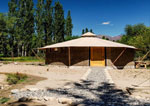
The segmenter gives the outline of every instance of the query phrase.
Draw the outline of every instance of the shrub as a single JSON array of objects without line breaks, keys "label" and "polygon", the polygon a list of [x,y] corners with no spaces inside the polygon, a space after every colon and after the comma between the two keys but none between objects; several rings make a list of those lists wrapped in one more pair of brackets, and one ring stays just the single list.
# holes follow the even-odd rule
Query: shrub
[{"label": "shrub", "polygon": [[19,83],[24,81],[28,78],[27,75],[18,73],[14,73],[16,74],[7,74],[7,81],[10,85]]},{"label": "shrub", "polygon": [[0,104],[3,104],[9,101],[10,99],[11,98],[2,97],[4,98],[0,98]]}]

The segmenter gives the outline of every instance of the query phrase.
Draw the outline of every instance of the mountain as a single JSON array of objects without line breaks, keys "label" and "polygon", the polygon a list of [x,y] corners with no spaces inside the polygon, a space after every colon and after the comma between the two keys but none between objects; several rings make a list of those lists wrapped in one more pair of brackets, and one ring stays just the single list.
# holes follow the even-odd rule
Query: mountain
[{"label": "mountain", "polygon": [[96,37],[103,38],[101,37],[105,36],[105,38],[107,38],[111,41],[116,41],[121,39],[122,35],[114,36],[113,37],[108,35],[96,35],[98,36]]}]

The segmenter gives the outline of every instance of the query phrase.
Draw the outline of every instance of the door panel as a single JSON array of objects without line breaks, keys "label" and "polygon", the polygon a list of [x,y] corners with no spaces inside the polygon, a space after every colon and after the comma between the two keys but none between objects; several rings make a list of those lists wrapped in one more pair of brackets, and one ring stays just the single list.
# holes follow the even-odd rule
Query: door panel
[{"label": "door panel", "polygon": [[105,66],[105,52],[104,47],[100,48],[96,47],[92,47],[94,48],[91,48],[91,61],[90,59],[91,66]]}]

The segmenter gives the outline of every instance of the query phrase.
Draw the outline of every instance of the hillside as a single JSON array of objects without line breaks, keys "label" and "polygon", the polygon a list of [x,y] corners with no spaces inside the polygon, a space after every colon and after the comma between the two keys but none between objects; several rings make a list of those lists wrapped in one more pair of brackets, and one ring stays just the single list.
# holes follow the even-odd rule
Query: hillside
[{"label": "hillside", "polygon": [[116,41],[121,39],[122,35],[114,36],[113,37],[108,35],[97,35],[99,38],[103,38],[101,37],[105,36],[105,38],[107,38],[112,41]]}]

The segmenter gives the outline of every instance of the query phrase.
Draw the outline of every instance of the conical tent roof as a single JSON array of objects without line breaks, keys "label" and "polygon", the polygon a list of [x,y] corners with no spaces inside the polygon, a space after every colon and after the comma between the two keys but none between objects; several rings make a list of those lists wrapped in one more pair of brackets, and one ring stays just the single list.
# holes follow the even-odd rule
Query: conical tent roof
[{"label": "conical tent roof", "polygon": [[76,39],[63,42],[50,45],[46,46],[40,49],[54,48],[69,47],[117,47],[128,48],[137,49],[133,46],[131,46],[115,42],[114,42],[107,40],[106,40],[96,37],[96,35],[90,32],[88,32],[86,33],[82,35],[81,34],[81,38],[78,38]]}]

